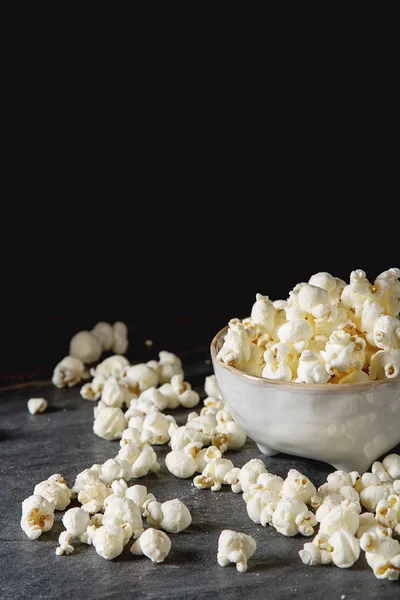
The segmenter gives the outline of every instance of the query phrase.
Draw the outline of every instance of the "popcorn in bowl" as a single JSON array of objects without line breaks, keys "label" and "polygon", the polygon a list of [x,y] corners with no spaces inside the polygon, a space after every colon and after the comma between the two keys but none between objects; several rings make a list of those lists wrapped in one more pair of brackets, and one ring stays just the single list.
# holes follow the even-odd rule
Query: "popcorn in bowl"
[{"label": "popcorn in bowl", "polygon": [[378,276],[372,285],[363,270],[351,272],[349,284],[324,272],[313,275],[307,283],[298,283],[289,294],[288,299],[271,302],[268,297],[257,293],[250,317],[241,320],[236,318],[230,320],[223,344],[217,355],[217,359],[250,375],[280,381],[311,384],[361,383],[373,380],[398,377],[400,373],[400,268],[391,268]]}]

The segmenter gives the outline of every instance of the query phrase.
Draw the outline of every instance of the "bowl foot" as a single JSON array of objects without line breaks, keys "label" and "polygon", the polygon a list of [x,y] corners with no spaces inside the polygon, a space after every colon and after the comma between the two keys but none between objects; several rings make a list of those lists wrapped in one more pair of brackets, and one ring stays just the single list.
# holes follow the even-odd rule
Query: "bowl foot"
[{"label": "bowl foot", "polygon": [[259,444],[257,442],[257,446],[261,453],[267,456],[275,456],[279,452],[265,445]]}]

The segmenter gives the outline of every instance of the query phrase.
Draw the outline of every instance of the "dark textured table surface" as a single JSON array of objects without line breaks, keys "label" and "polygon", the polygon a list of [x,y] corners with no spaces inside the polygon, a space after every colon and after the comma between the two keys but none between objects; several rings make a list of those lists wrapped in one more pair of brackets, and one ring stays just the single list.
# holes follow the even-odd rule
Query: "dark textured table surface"
[{"label": "dark textured table surface", "polygon": [[[30,541],[20,528],[21,501],[33,492],[34,485],[55,473],[62,473],[71,486],[77,473],[86,468],[116,455],[120,445],[96,437],[92,432],[93,403],[83,400],[79,393],[80,387],[58,390],[48,382],[33,382],[10,386],[0,391],[0,521],[0,599],[51,598],[186,598],[259,598],[349,600],[357,598],[396,599],[400,597],[400,583],[377,580],[362,556],[355,566],[346,570],[331,566],[305,567],[297,555],[307,538],[285,538],[271,527],[263,528],[249,520],[241,494],[233,494],[227,486],[217,493],[194,488],[191,480],[178,480],[168,473],[164,465],[167,446],[156,448],[161,464],[161,472],[135,481],[145,485],[161,502],[178,496],[192,512],[193,524],[185,531],[176,535],[171,534],[172,549],[165,563],[156,565],[146,558],[131,555],[127,546],[121,556],[112,561],[106,561],[97,555],[93,547],[77,543],[75,552],[68,556],[56,556],[57,539],[62,527],[58,512],[54,527],[36,541]],[[216,562],[218,536],[224,527],[251,534],[257,540],[257,551],[250,561],[247,573],[238,573],[233,564],[223,569]],[[319,486],[333,469],[325,464],[283,455],[263,459],[270,471],[284,477],[289,468],[297,468]],[[204,397],[204,377],[212,372],[206,351],[187,355],[184,366],[186,377]],[[260,455],[254,443],[249,440],[243,449],[225,454],[238,466]],[[26,401],[31,397],[46,397],[50,406],[45,413],[33,416],[27,411]],[[177,410],[173,414],[182,425],[188,410]]]}]

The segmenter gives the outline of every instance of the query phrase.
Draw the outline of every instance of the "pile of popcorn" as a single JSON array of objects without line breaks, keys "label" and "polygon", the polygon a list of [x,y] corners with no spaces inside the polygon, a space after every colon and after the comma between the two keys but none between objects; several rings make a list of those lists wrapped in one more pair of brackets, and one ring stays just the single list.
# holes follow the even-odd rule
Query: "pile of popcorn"
[{"label": "pile of popcorn", "polygon": [[[177,497],[161,504],[146,487],[131,481],[161,470],[154,447],[169,443],[170,449],[165,459],[165,468],[179,479],[193,478],[193,485],[198,489],[210,488],[214,493],[228,485],[235,494],[241,493],[249,516],[254,523],[272,527],[284,536],[314,536],[319,525],[319,532],[298,554],[305,565],[331,564],[343,568],[351,567],[363,552],[377,579],[397,580],[400,574],[400,508],[400,456],[393,454],[373,464],[370,473],[336,471],[317,489],[306,476],[292,468],[284,479],[269,472],[261,459],[252,459],[240,468],[223,456],[226,451],[240,449],[246,443],[246,433],[233,419],[224,404],[214,375],[205,378],[205,399],[200,412],[189,412],[185,425],[179,427],[174,417],[163,412],[180,406],[191,409],[199,404],[200,396],[185,379],[180,359],[170,352],[162,351],[157,361],[133,365],[121,354],[111,355],[89,371],[93,379],[81,388],[82,398],[95,402],[93,432],[106,440],[119,440],[119,452],[101,464],[95,464],[77,474],[73,485],[69,487],[61,474],[56,474],[37,484],[32,495],[22,502],[21,529],[34,541],[53,526],[56,511],[65,511],[62,520],[65,530],[59,535],[56,555],[71,555],[77,543],[93,546],[98,555],[108,560],[116,558],[129,543],[131,554],[145,556],[157,563],[164,561],[171,549],[170,534],[178,533],[190,526],[193,519],[189,510]],[[246,572],[248,561],[256,551],[256,542],[250,535],[225,529],[218,540],[217,562],[222,567],[235,562],[238,571]],[[90,377],[81,358],[69,355],[55,367],[52,382],[59,387],[73,386]],[[271,303],[258,299],[253,314],[260,316]],[[31,408],[41,410],[44,399],[32,399]],[[240,323],[239,331],[244,333],[247,340],[249,326]],[[298,327],[303,330],[312,320],[298,317],[307,324]],[[73,500],[79,505],[68,509]],[[272,314],[276,323],[277,309]],[[384,353],[395,352],[382,348]],[[290,344],[286,341],[275,345]]]},{"label": "pile of popcorn", "polygon": [[337,383],[357,383],[372,380],[398,377],[400,373],[400,268],[391,268],[378,276],[372,285],[363,270],[352,271],[348,286],[344,281],[324,272],[313,275],[307,283],[298,283],[289,294],[289,299],[271,302],[267,296],[257,295],[249,318],[231,320],[218,359],[251,375],[281,381],[312,384]]}]

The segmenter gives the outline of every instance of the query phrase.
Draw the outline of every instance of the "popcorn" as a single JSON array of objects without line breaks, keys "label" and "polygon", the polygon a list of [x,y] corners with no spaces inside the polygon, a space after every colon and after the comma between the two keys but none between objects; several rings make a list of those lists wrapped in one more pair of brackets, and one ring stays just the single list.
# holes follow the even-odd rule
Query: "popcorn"
[{"label": "popcorn", "polygon": [[184,450],[174,450],[167,454],[165,458],[165,464],[169,472],[170,472],[175,476],[179,478],[185,479],[193,476],[197,469],[197,463],[195,459],[191,456]]},{"label": "popcorn", "polygon": [[251,520],[256,523],[260,523],[264,527],[272,521],[272,517],[280,500],[280,495],[278,491],[263,488],[254,490],[251,489],[252,487],[257,488],[261,487],[255,485],[250,487],[251,496],[248,500],[246,506],[247,512]]},{"label": "popcorn", "polygon": [[93,430],[95,434],[104,439],[109,440],[118,439],[122,437],[122,433],[126,429],[127,425],[126,419],[121,409],[109,406],[106,406],[97,413],[93,426]]},{"label": "popcorn", "polygon": [[310,503],[311,499],[316,493],[316,488],[308,478],[295,469],[291,469],[288,473],[287,477],[283,483],[282,490],[282,495],[286,497],[296,498],[296,499],[300,500],[306,504]]},{"label": "popcorn", "polygon": [[199,403],[200,398],[198,393],[191,389],[191,385],[187,382],[183,381],[183,374],[175,374],[171,379],[171,384],[172,388],[177,396],[180,404],[186,408],[192,408]]},{"label": "popcorn", "polygon": [[319,318],[323,317],[329,309],[328,307],[331,303],[329,293],[320,287],[308,284],[305,284],[300,290],[298,296],[298,302],[301,309],[305,312]]},{"label": "popcorn", "polygon": [[115,354],[119,355],[123,355],[126,353],[129,343],[127,337],[128,333],[128,329],[125,323],[121,322],[115,322],[113,325],[112,350]]},{"label": "popcorn", "polygon": [[376,519],[378,523],[389,529],[395,530],[400,522],[400,497],[396,494],[391,494],[387,499],[379,501],[376,508]]},{"label": "popcorn", "polygon": [[82,398],[92,401],[97,401],[101,396],[106,378],[104,375],[99,375],[94,377],[92,381],[83,385],[80,391]]},{"label": "popcorn", "polygon": [[158,392],[164,396],[166,400],[167,404],[166,409],[173,409],[177,408],[180,404],[179,398],[177,394],[171,384],[172,383],[165,383],[158,388]]},{"label": "popcorn", "polygon": [[82,379],[86,379],[87,375],[84,364],[80,359],[73,356],[67,356],[56,365],[53,373],[52,382],[56,387],[61,388],[68,386],[71,387],[80,383]]},{"label": "popcorn", "polygon": [[362,504],[367,510],[371,512],[375,512],[378,504],[380,500],[386,500],[390,495],[394,493],[394,487],[389,483],[381,484],[380,479],[378,485],[372,485],[365,487],[360,493],[360,499]]},{"label": "popcorn", "polygon": [[121,448],[127,444],[132,444],[138,447],[138,448],[142,448],[143,445],[140,431],[133,427],[128,427],[123,431],[120,443]]},{"label": "popcorn", "polygon": [[94,470],[90,469],[86,469],[78,474],[75,480],[75,482],[72,488],[72,493],[76,496],[86,485],[91,484],[89,485],[95,484],[98,480],[98,472]]},{"label": "popcorn", "polygon": [[273,304],[269,299],[268,296],[263,296],[260,294],[256,294],[256,301],[252,308],[251,315],[251,320],[256,326],[260,332],[270,334],[273,332],[276,313],[276,310]]},{"label": "popcorn", "polygon": [[83,534],[86,530],[90,523],[90,518],[88,514],[81,508],[72,508],[65,512],[62,521],[67,533],[69,533],[72,537],[76,537]]},{"label": "popcorn", "polygon": [[210,397],[220,399],[222,399],[218,385],[215,374],[210,376],[205,377],[205,392],[209,398]]},{"label": "popcorn", "polygon": [[373,570],[375,576],[379,579],[399,580],[400,572],[400,543],[392,538],[384,535],[379,531],[374,531],[369,533],[365,533],[360,540],[360,546],[365,552],[365,556],[368,564]]},{"label": "popcorn", "polygon": [[373,336],[374,344],[379,348],[389,353],[391,350],[400,349],[400,320],[392,316],[385,315],[380,317],[376,322],[373,329]]},{"label": "popcorn", "polygon": [[221,410],[223,410],[225,406],[222,400],[218,398],[212,397],[206,397],[203,402],[204,406],[200,412],[200,416],[211,416],[215,417],[217,413]]},{"label": "popcorn", "polygon": [[70,554],[74,551],[74,547],[70,544],[74,536],[70,533],[66,531],[64,531],[60,533],[59,540],[58,539],[59,545],[56,549],[55,553],[59,556],[65,554],[69,555]]},{"label": "popcorn", "polygon": [[341,568],[349,568],[358,560],[360,553],[360,548],[358,540],[347,531],[338,531],[329,537],[325,534],[320,534],[315,537],[313,542],[305,544],[303,550],[299,551],[300,558],[304,564],[311,566],[315,566],[319,564],[328,564],[332,563]]},{"label": "popcorn", "polygon": [[398,377],[400,374],[400,350],[393,350],[386,352],[382,350],[373,355],[371,359],[371,363],[369,369],[369,374],[372,380]]},{"label": "popcorn", "polygon": [[96,366],[96,368],[90,370],[93,377],[99,376],[103,376],[106,378],[110,376],[113,376],[119,379],[122,377],[126,367],[129,365],[129,361],[124,356],[118,355],[114,355],[107,358]]},{"label": "popcorn", "polygon": [[[331,294],[336,290],[337,284],[336,278],[335,278],[330,274],[326,272],[319,272],[318,274],[312,275],[308,282],[311,286],[315,286],[322,289],[327,291],[329,295]],[[346,282],[343,282],[344,287]]]},{"label": "popcorn", "polygon": [[240,484],[242,491],[246,492],[252,484],[256,483],[260,474],[268,472],[262,460],[258,459],[252,459],[244,465],[240,470],[239,478]]},{"label": "popcorn", "polygon": [[341,495],[337,493],[333,493],[325,496],[322,500],[322,502],[316,511],[316,517],[318,522],[321,522],[325,516],[335,508],[341,505],[343,499]]},{"label": "popcorn", "polygon": [[325,361],[327,370],[333,372],[333,369],[342,372],[353,370],[361,370],[365,362],[365,351],[366,343],[364,339],[358,336],[352,336],[343,330],[336,330],[331,335],[324,351],[321,352],[321,358]]},{"label": "popcorn", "polygon": [[132,386],[138,385],[140,392],[142,392],[147,389],[158,385],[158,375],[156,371],[146,365],[147,364],[142,363],[129,367],[126,371],[125,378],[126,382]]},{"label": "popcorn", "polygon": [[71,340],[69,353],[70,355],[79,359],[84,363],[91,363],[97,361],[100,357],[102,353],[102,346],[97,337],[88,331],[79,331]]},{"label": "popcorn", "polygon": [[199,489],[204,489],[210,487],[212,491],[219,491],[224,483],[225,485],[224,476],[235,467],[230,460],[221,458],[216,458],[208,462],[201,475],[195,477],[193,481],[194,486]]},{"label": "popcorn", "polygon": [[138,457],[132,465],[131,468],[131,477],[135,479],[143,477],[150,472],[156,473],[160,470],[160,466],[157,460],[157,456],[153,449],[151,446],[145,445],[142,449]]},{"label": "popcorn", "polygon": [[239,493],[243,490],[242,489],[240,481],[240,475],[241,469],[236,467],[226,473],[224,477],[224,481],[227,485],[231,485],[231,489],[233,493]]},{"label": "popcorn", "polygon": [[217,356],[217,359],[222,361],[232,366],[235,366],[250,359],[251,353],[250,343],[243,325],[238,319],[232,319],[229,323],[229,328],[222,347]]},{"label": "popcorn", "polygon": [[299,318],[294,319],[289,321],[280,327],[277,331],[277,335],[280,342],[284,342],[293,343],[311,339],[313,335],[313,328],[308,320]]},{"label": "popcorn", "polygon": [[148,492],[146,487],[142,485],[133,485],[129,487],[125,481],[121,479],[122,480],[115,480],[111,485],[113,493],[105,499],[104,506],[107,507],[110,502],[116,497],[130,499],[136,504],[142,513],[144,512],[146,504],[151,501],[156,500],[153,494],[149,493]]},{"label": "popcorn", "polygon": [[396,268],[392,268],[380,274],[376,279],[374,283],[374,287],[376,291],[376,295],[379,299],[380,304],[383,308],[385,313],[391,316],[397,317],[400,312],[400,284],[399,280],[400,276],[400,269]]},{"label": "popcorn", "polygon": [[251,536],[230,530],[223,530],[219,536],[217,560],[220,566],[225,567],[231,562],[236,563],[236,567],[239,572],[245,572],[247,569],[247,561],[253,556],[257,546],[255,541]]},{"label": "popcorn", "polygon": [[157,370],[160,384],[164,384],[169,383],[174,375],[184,375],[181,361],[178,356],[172,353],[165,351],[161,351],[159,354],[159,359],[158,366]]},{"label": "popcorn", "polygon": [[105,322],[98,322],[94,327],[91,332],[99,341],[102,347],[102,351],[108,351],[111,349],[113,342],[113,327],[109,323]]},{"label": "popcorn", "polygon": [[150,528],[145,531],[131,547],[130,552],[136,555],[144,555],[151,559],[153,562],[158,563],[163,562],[170,552],[171,546],[171,542],[168,536],[162,531],[156,529]]},{"label": "popcorn", "polygon": [[168,399],[160,390],[153,386],[142,392],[140,396],[139,395],[139,400],[143,401],[149,401],[161,411],[165,410],[168,406]]},{"label": "popcorn", "polygon": [[99,555],[107,560],[112,560],[122,553],[124,545],[124,530],[120,527],[110,527],[102,526],[95,530],[93,537],[93,545],[96,551]]},{"label": "popcorn", "polygon": [[146,503],[145,510],[145,517],[147,514],[147,522],[150,527],[161,528],[170,533],[178,533],[189,527],[192,521],[192,518],[190,513],[186,506],[178,498],[162,503],[152,500]]},{"label": "popcorn", "polygon": [[376,531],[380,531],[384,535],[391,537],[391,530],[385,527],[378,522],[375,517],[372,513],[365,513],[360,515],[359,520],[359,527],[357,531],[356,536],[359,540],[364,534]]},{"label": "popcorn", "polygon": [[337,506],[327,513],[321,521],[319,533],[324,533],[331,537],[336,531],[343,530],[355,535],[359,527],[359,515],[357,503],[350,503],[346,504],[347,501],[343,501],[339,506]]},{"label": "popcorn", "polygon": [[196,429],[201,433],[206,441],[210,442],[213,436],[216,432],[217,424],[216,418],[209,415],[207,416],[200,416],[195,412],[188,414],[187,426],[191,428]]},{"label": "popcorn", "polygon": [[264,354],[265,366],[263,372],[263,377],[285,381],[291,381],[292,377],[297,373],[298,358],[298,354],[292,345],[288,343],[276,343],[266,350]]},{"label": "popcorn", "polygon": [[128,443],[123,445],[118,453],[117,458],[126,461],[131,465],[136,461],[140,454],[142,445],[138,446],[132,443],[128,442]]},{"label": "popcorn", "polygon": [[309,350],[304,350],[300,357],[297,372],[297,379],[294,380],[299,383],[316,384],[323,384],[328,382],[331,376],[327,370],[324,362],[320,356]]},{"label": "popcorn", "polygon": [[34,489],[34,494],[41,496],[54,505],[56,510],[64,510],[70,504],[71,498],[71,492],[61,474],[56,474],[51,476],[46,480],[36,485]]},{"label": "popcorn", "polygon": [[55,505],[39,495],[31,495],[22,502],[22,515],[20,524],[23,531],[30,539],[35,540],[43,533],[49,531],[53,525]]},{"label": "popcorn", "polygon": [[171,422],[175,424],[175,419],[171,416],[167,416],[157,411],[146,416],[143,421],[142,432],[142,440],[151,444],[161,445],[166,443],[171,439],[168,432]]},{"label": "popcorn", "polygon": [[126,386],[122,385],[114,376],[110,376],[109,378],[105,380],[101,396],[102,402],[106,405],[115,408],[121,408],[124,404],[129,403],[133,396],[129,391]]},{"label": "popcorn", "polygon": [[31,398],[30,400],[29,398],[27,405],[29,413],[33,415],[35,414],[44,412],[46,410],[48,405],[47,401],[43,398]]},{"label": "popcorn", "polygon": [[295,498],[291,498],[283,497],[278,503],[272,516],[272,524],[278,532],[283,535],[291,537],[299,533],[305,536],[311,536],[314,532],[314,526],[318,523],[314,514],[308,510],[306,504]]},{"label": "popcorn", "polygon": [[[216,415],[217,424],[216,429],[217,434],[224,436],[224,442],[229,450],[241,448],[246,443],[247,435],[243,428],[236,424],[229,412],[226,410],[221,410]],[[214,445],[216,445],[214,441]]]},{"label": "popcorn", "polygon": [[78,500],[82,505],[83,510],[88,513],[96,513],[104,508],[104,500],[113,492],[102,480],[98,480],[93,483],[89,483],[83,486],[83,487],[78,494]]},{"label": "popcorn", "polygon": [[127,523],[131,527],[127,527],[124,532],[124,545],[127,543],[132,535],[135,539],[140,536],[143,531],[143,527],[141,515],[141,511],[134,501],[128,498],[122,498],[114,496],[108,503],[104,513],[103,521],[103,525],[109,527],[119,526],[121,527]]},{"label": "popcorn", "polygon": [[172,450],[180,450],[184,449],[186,445],[193,443],[198,442],[203,445],[206,441],[205,436],[198,430],[187,425],[173,429],[170,425],[169,432],[171,437],[170,441],[170,445]]},{"label": "popcorn", "polygon": [[123,479],[127,481],[131,478],[131,467],[130,463],[126,459],[122,459],[118,457],[113,459],[109,459],[102,465],[98,476],[100,480],[109,486],[115,479]]}]

